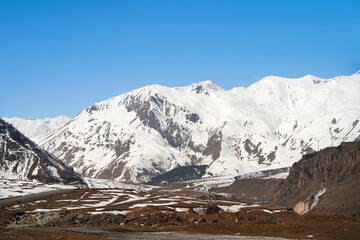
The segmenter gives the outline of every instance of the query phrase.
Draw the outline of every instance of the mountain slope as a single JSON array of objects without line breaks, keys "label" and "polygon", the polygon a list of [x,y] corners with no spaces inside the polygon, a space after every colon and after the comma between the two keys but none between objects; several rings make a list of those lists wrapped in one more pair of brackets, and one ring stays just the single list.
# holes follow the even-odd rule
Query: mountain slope
[{"label": "mountain slope", "polygon": [[86,186],[85,182],[70,168],[53,156],[41,149],[34,143],[18,131],[11,125],[0,119],[0,177],[8,179],[29,180],[37,180],[41,182],[53,183],[76,184]]},{"label": "mountain slope", "polygon": [[63,125],[71,119],[65,116],[57,116],[59,117],[41,119],[29,120],[18,118],[4,118],[2,119],[9,123],[22,133],[33,141],[37,143],[45,136],[51,133],[59,127]]},{"label": "mountain slope", "polygon": [[280,204],[295,208],[296,211],[303,214],[310,211],[314,214],[337,214],[360,218],[360,206],[359,202],[360,198],[360,142],[348,142],[340,144],[338,147],[327,148],[315,153],[304,156],[301,161],[294,164],[290,171],[289,175],[275,192],[274,196],[276,201]]},{"label": "mountain slope", "polygon": [[263,79],[247,88],[240,87],[225,91],[210,81],[202,82],[184,87],[169,88],[156,85],[141,88],[90,106],[62,127],[42,140],[40,145],[71,166],[84,176],[102,178],[119,179],[136,182],[148,181],[152,177],[180,166],[189,165],[210,165],[204,177],[238,174],[290,166],[304,154],[312,152],[319,147],[322,148],[345,141],[353,140],[360,135],[360,99],[358,95],[360,88],[360,72],[350,76],[344,76],[331,79],[321,79],[310,75],[297,79],[289,79],[271,76]]}]

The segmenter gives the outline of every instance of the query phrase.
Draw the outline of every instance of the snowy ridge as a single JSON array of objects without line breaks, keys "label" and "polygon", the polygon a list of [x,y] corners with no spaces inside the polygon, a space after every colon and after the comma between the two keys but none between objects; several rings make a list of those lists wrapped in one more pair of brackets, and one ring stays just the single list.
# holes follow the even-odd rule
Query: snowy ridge
[{"label": "snowy ridge", "polygon": [[45,136],[51,133],[59,127],[63,125],[71,119],[65,116],[59,116],[57,117],[53,118],[37,119],[33,120],[29,120],[13,117],[15,118],[2,118],[2,119],[11,124],[22,133],[33,141],[37,143]]},{"label": "snowy ridge", "polygon": [[290,79],[272,76],[263,79],[247,88],[239,87],[228,90],[222,89],[209,80],[184,87],[169,88],[157,85],[147,86],[95,104],[85,109],[65,125],[43,139],[40,144],[44,148],[73,167],[78,172],[87,177],[105,178],[136,182],[148,181],[152,177],[180,166],[193,164],[210,165],[204,177],[233,175],[237,175],[277,168],[289,167],[304,154],[346,141],[352,141],[360,135],[360,99],[358,95],[360,88],[360,73],[349,76],[343,76],[330,79],[322,79],[309,75],[296,79]]}]

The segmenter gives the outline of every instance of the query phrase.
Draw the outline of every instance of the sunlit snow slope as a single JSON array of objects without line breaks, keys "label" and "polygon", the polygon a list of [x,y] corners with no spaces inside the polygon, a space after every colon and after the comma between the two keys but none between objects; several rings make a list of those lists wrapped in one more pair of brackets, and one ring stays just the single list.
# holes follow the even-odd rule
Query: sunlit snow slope
[{"label": "sunlit snow slope", "polygon": [[18,130],[33,141],[37,143],[45,136],[49,134],[59,127],[63,125],[71,119],[65,116],[57,116],[59,117],[41,119],[29,120],[18,118],[4,118],[2,119],[11,124]]},{"label": "sunlit snow slope", "polygon": [[41,145],[71,166],[77,171],[88,177],[118,179],[137,182],[145,181],[156,175],[172,169],[179,165],[200,164],[210,165],[205,176],[216,176],[245,173],[288,166],[300,159],[301,155],[312,151],[355,139],[360,135],[360,97],[360,72],[350,76],[343,76],[330,79],[321,79],[310,75],[297,79],[290,79],[272,76],[263,79],[247,88],[239,87],[226,91],[209,80],[184,87],[170,88],[156,85],[144,87],[93,105],[84,110],[69,122],[42,140]]}]

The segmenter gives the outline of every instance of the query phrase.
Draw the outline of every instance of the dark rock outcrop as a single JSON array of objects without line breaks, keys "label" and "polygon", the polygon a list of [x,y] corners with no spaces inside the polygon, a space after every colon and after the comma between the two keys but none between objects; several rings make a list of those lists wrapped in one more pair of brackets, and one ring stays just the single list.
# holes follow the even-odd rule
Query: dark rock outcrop
[{"label": "dark rock outcrop", "polygon": [[52,155],[38,147],[35,143],[30,140],[17,130],[11,125],[0,119],[0,176],[7,178],[14,178],[22,180],[37,180],[41,182],[48,183],[76,184],[80,186],[86,186],[84,180],[69,167]]},{"label": "dark rock outcrop", "polygon": [[[280,184],[274,195],[274,199],[276,203],[292,207],[296,206],[301,208],[300,211],[305,212],[311,211],[314,213],[333,214],[348,215],[346,216],[360,217],[360,142],[347,142],[335,147],[326,148],[318,152],[306,155],[298,162],[293,165],[288,176],[283,183]],[[312,209],[316,204],[316,208]]]},{"label": "dark rock outcrop", "polygon": [[191,165],[187,166],[181,166],[157,176],[151,179],[152,180],[146,183],[149,184],[156,185],[160,184],[164,184],[174,182],[192,180],[201,178],[205,173],[208,166],[206,165],[199,166],[197,165]]}]

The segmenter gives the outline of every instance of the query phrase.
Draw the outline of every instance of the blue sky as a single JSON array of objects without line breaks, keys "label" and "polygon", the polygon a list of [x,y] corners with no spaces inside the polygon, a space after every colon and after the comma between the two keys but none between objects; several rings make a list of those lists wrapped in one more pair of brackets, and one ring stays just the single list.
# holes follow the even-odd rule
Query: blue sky
[{"label": "blue sky", "polygon": [[299,77],[309,74],[325,78],[329,78],[339,75],[351,75],[360,69],[360,1],[265,1],[193,0],[139,1],[135,0],[79,1],[36,1],[0,0],[0,117],[19,117],[30,119],[65,115],[72,117],[89,105],[146,85],[159,84],[171,87],[188,85],[199,81],[212,80],[218,85],[226,89],[238,86],[248,86],[268,75],[276,75],[286,77]]}]

